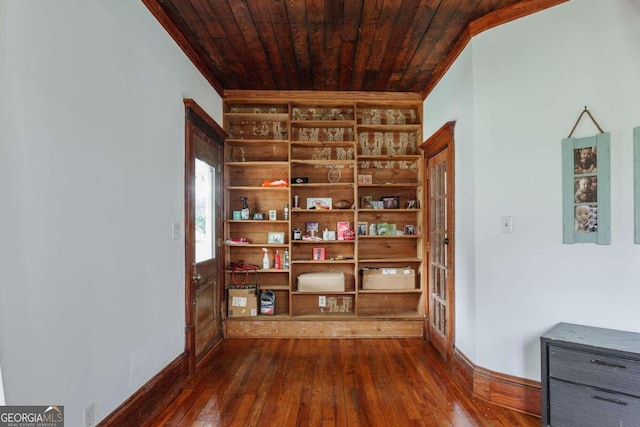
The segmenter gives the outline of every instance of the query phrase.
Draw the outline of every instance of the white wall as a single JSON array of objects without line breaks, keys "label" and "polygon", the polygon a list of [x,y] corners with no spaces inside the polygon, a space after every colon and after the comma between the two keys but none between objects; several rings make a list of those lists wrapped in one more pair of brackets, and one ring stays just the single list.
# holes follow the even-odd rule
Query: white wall
[{"label": "white wall", "polygon": [[193,98],[221,123],[221,100],[140,1],[66,0],[5,0],[1,4],[5,14],[6,58],[0,79],[4,112],[2,155],[0,161],[3,235],[0,245],[0,354],[7,404],[64,404],[68,426],[81,426],[84,407],[92,400],[96,402],[96,419],[102,419],[184,350],[184,242],[172,240],[171,222],[183,222],[184,98]]},{"label": "white wall", "polygon": [[[5,2],[0,1],[0,76],[5,75],[6,37],[6,14],[5,12],[6,6]],[[6,137],[7,123],[7,113],[5,107],[5,97],[0,95],[0,159],[5,158],[7,151]],[[9,183],[8,178],[3,168],[0,167],[0,220],[5,218],[5,214],[4,203],[1,195],[6,194]],[[0,406],[6,404],[4,394],[4,390],[1,369],[2,364],[1,349],[0,347]],[[2,300],[2,283],[4,283],[2,270],[4,269],[4,263],[0,261],[0,301]],[[6,89],[4,83],[4,79],[0,78],[0,94],[6,94]],[[3,245],[0,245],[0,259],[5,259],[5,251]],[[0,326],[0,344],[2,335],[1,330],[1,323]]]},{"label": "white wall", "polygon": [[475,292],[474,285],[476,255],[474,250],[475,224],[466,213],[473,211],[475,205],[474,184],[474,159],[473,130],[474,115],[473,82],[473,60],[470,49],[466,48],[451,67],[446,76],[431,93],[423,108],[424,122],[424,135],[428,137],[449,121],[456,121],[455,132],[455,145],[456,181],[455,204],[457,220],[455,226],[455,258],[457,268],[455,272],[456,290],[456,309],[465,315],[456,316],[456,346],[465,349],[465,355],[471,359],[475,358]]},{"label": "white wall", "polygon": [[[640,125],[640,55],[640,4],[634,0],[575,0],[479,34],[457,62],[469,63],[464,55],[472,55],[473,84],[468,83],[468,77],[449,72],[425,102],[425,135],[429,135],[446,120],[459,119],[456,128],[456,254],[473,252],[476,256],[458,257],[456,266],[457,314],[457,346],[481,367],[521,377],[539,379],[539,335],[560,321],[640,332],[640,316],[637,309],[640,293],[637,279],[640,275],[640,246],[633,245],[633,213],[632,128]],[[561,155],[560,141],[567,136],[585,104],[605,131],[611,132],[611,245],[562,245]],[[515,233],[502,235],[499,224],[502,215],[514,215]],[[589,136],[598,132],[587,118],[577,130],[575,136]],[[454,91],[460,85],[472,91],[464,97]],[[473,184],[469,184],[468,160],[473,166]],[[460,196],[474,197],[460,209]],[[470,231],[469,220],[475,223],[474,236],[461,235]],[[471,99],[473,113],[470,119],[467,97]],[[475,312],[468,307],[468,301],[475,302]],[[431,112],[446,111],[444,115]]]}]

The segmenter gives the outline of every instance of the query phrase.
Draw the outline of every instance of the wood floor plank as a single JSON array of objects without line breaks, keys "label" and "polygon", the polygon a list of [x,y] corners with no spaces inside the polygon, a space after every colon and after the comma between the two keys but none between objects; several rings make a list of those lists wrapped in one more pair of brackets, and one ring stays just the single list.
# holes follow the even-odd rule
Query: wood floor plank
[{"label": "wood floor plank", "polygon": [[538,418],[499,407],[471,396],[449,365],[443,362],[432,346],[417,338],[383,339],[256,339],[234,338],[223,341],[215,350],[211,362],[193,377],[156,420],[149,420],[150,426],[195,427],[250,427],[275,426],[368,427],[385,426],[464,427],[490,427],[539,426]]}]

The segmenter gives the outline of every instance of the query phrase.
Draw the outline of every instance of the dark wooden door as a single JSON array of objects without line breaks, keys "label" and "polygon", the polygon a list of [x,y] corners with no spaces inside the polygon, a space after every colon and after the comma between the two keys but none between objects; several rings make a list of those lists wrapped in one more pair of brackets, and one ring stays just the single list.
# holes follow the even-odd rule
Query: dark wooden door
[{"label": "dark wooden door", "polygon": [[186,206],[185,212],[186,218],[186,306],[187,350],[190,357],[190,366],[193,372],[196,365],[222,336],[223,266],[222,232],[223,214],[222,208],[223,182],[223,153],[224,131],[202,110],[193,101],[185,100],[187,119],[186,128],[186,168],[185,184]]},{"label": "dark wooden door", "polygon": [[453,160],[453,123],[448,123],[422,145],[426,160],[426,189],[428,256],[427,288],[428,316],[427,334],[429,339],[446,361],[453,354],[455,313],[454,306],[454,235]]}]

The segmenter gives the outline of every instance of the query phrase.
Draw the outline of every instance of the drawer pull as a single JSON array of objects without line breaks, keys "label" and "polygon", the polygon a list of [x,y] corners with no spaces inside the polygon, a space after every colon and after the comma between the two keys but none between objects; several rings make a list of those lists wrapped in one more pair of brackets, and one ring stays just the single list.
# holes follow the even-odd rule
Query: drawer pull
[{"label": "drawer pull", "polygon": [[621,400],[604,397],[597,395],[592,395],[591,398],[594,399],[608,402],[613,403],[620,405],[628,405],[628,403],[624,401]]},{"label": "drawer pull", "polygon": [[591,363],[603,366],[618,368],[626,369],[627,367],[626,365],[610,362],[597,359],[593,359],[592,358]]}]

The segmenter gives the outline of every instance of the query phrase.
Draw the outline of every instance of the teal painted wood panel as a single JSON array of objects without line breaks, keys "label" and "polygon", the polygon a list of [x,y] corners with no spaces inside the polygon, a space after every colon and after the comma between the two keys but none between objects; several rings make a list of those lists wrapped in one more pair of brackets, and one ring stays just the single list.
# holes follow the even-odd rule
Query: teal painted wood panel
[{"label": "teal painted wood panel", "polygon": [[580,138],[569,138],[562,140],[563,218],[563,244],[582,243],[610,244],[611,237],[610,224],[610,133],[603,133],[592,137]]},{"label": "teal painted wood panel", "polygon": [[573,201],[574,197],[573,186],[573,164],[574,154],[573,149],[575,138],[562,139],[562,162],[563,214],[563,244],[571,244],[575,243],[574,219],[574,205]]},{"label": "teal painted wood panel", "polygon": [[598,157],[597,182],[598,187],[597,191],[598,205],[598,221],[597,244],[610,244],[611,240],[611,213],[610,190],[610,133],[597,134],[597,153]]},{"label": "teal painted wood panel", "polygon": [[633,129],[633,135],[634,153],[633,157],[634,167],[634,244],[640,244],[640,126]]}]

